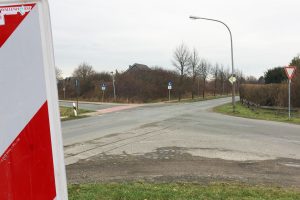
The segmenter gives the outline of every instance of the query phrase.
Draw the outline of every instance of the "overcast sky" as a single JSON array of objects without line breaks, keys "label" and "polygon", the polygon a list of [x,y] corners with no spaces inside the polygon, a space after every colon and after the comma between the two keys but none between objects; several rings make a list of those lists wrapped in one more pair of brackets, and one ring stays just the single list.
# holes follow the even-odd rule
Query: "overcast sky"
[{"label": "overcast sky", "polygon": [[190,20],[188,16],[192,15],[223,20],[231,29],[233,34],[235,66],[247,75],[261,76],[270,67],[287,65],[293,57],[300,53],[300,27],[299,23],[300,17],[300,0],[294,0],[168,0],[90,0],[86,1],[72,0],[49,0],[50,4],[54,42],[56,60],[56,64],[67,77],[80,63],[84,61],[90,64],[98,71],[111,71],[117,69],[121,71],[127,69],[132,63],[141,63],[150,66],[159,66],[169,69],[175,69],[171,62],[174,49],[183,42],[190,48],[197,48],[201,58],[207,59],[212,63],[218,63],[231,68],[229,33],[222,24],[200,20]]}]

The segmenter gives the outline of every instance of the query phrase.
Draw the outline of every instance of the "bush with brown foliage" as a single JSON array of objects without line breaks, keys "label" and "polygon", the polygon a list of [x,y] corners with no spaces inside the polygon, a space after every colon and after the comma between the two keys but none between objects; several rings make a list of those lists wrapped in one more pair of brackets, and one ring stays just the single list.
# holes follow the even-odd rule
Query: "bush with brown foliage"
[{"label": "bush with brown foliage", "polygon": [[[272,106],[287,107],[288,105],[288,85],[287,83],[283,83],[281,84],[271,84],[261,85],[245,84],[241,85],[240,90],[240,96],[241,100],[246,100],[261,106]],[[298,72],[297,78],[296,78],[292,81],[291,88],[291,105],[294,107],[300,107],[300,90],[299,92],[300,84],[300,75]]]},{"label": "bush with brown foliage", "polygon": [[167,86],[169,81],[172,81],[174,85],[178,84],[179,75],[173,71],[164,70],[160,68],[153,68],[155,69],[144,71],[134,71],[120,74],[116,78],[116,85],[118,97],[128,99],[132,102],[144,102],[167,98],[168,91]]},{"label": "bush with brown foliage", "polygon": [[[192,95],[192,89],[195,88],[196,94],[200,95],[204,89],[204,84],[201,76],[197,76],[193,86],[193,78],[187,74],[182,77],[177,71],[168,70],[158,67],[154,67],[146,70],[141,69],[135,70],[129,70],[120,73],[118,72],[114,73],[115,79],[117,102],[135,103],[150,102],[157,101],[168,100],[168,83],[170,80],[173,84],[173,88],[171,94],[172,99],[176,99],[179,97],[181,88],[181,94],[183,98],[190,98]],[[90,68],[93,73],[77,73],[81,68],[81,64],[73,73],[74,76],[58,81],[58,90],[60,99],[76,99],[77,94],[80,100],[95,101],[101,101],[103,94],[101,90],[101,86],[103,83],[107,86],[103,100],[106,102],[114,101],[112,78],[112,74],[107,72],[97,72]],[[213,94],[215,90],[218,94],[229,94],[231,90],[231,86],[228,80],[228,76],[224,74],[223,80],[217,79],[217,88],[214,87],[215,80],[206,80],[206,94]],[[75,80],[80,81],[78,93],[76,91]],[[180,86],[180,81],[182,81],[181,87]]]},{"label": "bush with brown foliage", "polygon": [[[246,100],[259,105],[264,106],[273,106],[288,107],[288,81],[286,81],[286,77],[283,67],[279,67],[267,71],[270,72],[276,70],[280,72],[280,80],[285,80],[281,83],[277,84],[255,85],[245,84],[240,87],[240,94],[241,100]],[[294,77],[291,82],[291,103],[292,107],[300,107],[300,55],[293,58],[289,66],[296,66],[296,73]]]}]

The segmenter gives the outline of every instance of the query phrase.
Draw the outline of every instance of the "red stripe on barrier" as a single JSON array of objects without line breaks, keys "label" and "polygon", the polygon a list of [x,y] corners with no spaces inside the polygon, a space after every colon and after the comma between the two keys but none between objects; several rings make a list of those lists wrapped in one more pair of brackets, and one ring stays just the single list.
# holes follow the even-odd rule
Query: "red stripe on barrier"
[{"label": "red stripe on barrier", "polygon": [[7,200],[13,199],[14,200],[53,200],[56,196],[55,182],[52,151],[50,130],[47,101],[39,110],[6,151],[0,158],[0,199]]},{"label": "red stripe on barrier", "polygon": [[[24,4],[24,5],[4,6],[0,6],[0,17],[1,22],[4,22],[4,24],[1,23],[0,26],[0,49],[4,44],[10,37],[13,33],[26,17],[29,13],[25,8],[27,9],[27,7],[31,7],[31,9],[36,5],[34,4]],[[15,14],[11,14],[12,10],[14,12],[16,11],[12,9],[16,9],[17,8],[22,8],[21,13],[24,9],[24,13],[22,15],[19,11]]]}]

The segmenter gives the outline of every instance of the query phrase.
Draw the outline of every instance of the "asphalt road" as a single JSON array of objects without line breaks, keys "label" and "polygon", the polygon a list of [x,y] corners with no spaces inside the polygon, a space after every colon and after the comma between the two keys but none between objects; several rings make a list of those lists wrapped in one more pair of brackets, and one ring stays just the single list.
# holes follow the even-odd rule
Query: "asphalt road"
[{"label": "asphalt road", "polygon": [[[185,113],[201,114],[203,112],[208,113],[206,110],[225,103],[230,102],[230,97],[225,99],[221,99],[196,103],[169,103],[149,104],[128,110],[115,112],[74,121],[62,122],[64,142],[66,146],[72,144],[79,142],[82,142],[117,133],[122,133],[144,126],[154,123],[157,123],[176,118]],[[81,108],[93,110],[108,109],[106,108],[121,106],[120,104],[112,105],[114,104],[101,104],[79,103]],[[60,105],[71,106],[70,102],[65,103],[60,101]],[[196,113],[196,108],[200,109],[201,113]]]},{"label": "asphalt road", "polygon": [[[74,182],[82,181],[82,173],[86,174],[87,181],[112,180],[119,179],[121,175],[125,179],[134,179],[138,177],[179,177],[194,177],[208,175],[199,169],[203,168],[204,172],[209,169],[213,171],[208,176],[226,177],[238,177],[243,180],[258,179],[264,178],[261,182],[290,183],[294,185],[300,184],[296,179],[300,180],[300,126],[283,123],[247,119],[228,116],[211,112],[212,107],[230,102],[230,98],[221,99],[192,103],[151,104],[131,109],[73,121],[62,122],[65,147],[65,154],[69,181]],[[114,171],[112,170],[114,162],[119,167]],[[224,165],[224,167],[213,170],[216,165]],[[146,163],[136,169],[132,166],[138,166],[142,163]],[[92,169],[101,169],[104,174]],[[157,170],[153,170],[155,166],[162,166]],[[171,174],[173,165],[177,166]],[[249,166],[242,163],[254,163]],[[85,171],[90,167],[93,166],[89,172]],[[266,171],[262,174],[258,171]],[[269,176],[272,172],[274,176]],[[98,166],[99,162],[103,165]]]}]

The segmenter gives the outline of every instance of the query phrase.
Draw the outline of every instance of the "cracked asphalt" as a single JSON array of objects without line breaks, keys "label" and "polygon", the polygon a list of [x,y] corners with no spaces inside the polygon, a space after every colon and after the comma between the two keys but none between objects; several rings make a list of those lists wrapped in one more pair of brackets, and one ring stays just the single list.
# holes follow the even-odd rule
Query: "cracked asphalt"
[{"label": "cracked asphalt", "polygon": [[199,182],[234,181],[258,184],[300,187],[300,126],[289,124],[240,118],[214,113],[210,110],[216,106],[230,102],[230,98],[191,103],[171,103],[151,104],[117,112],[72,121],[62,122],[68,181],[74,183],[106,182],[117,181],[137,181],[174,182],[182,181],[187,182]]}]

